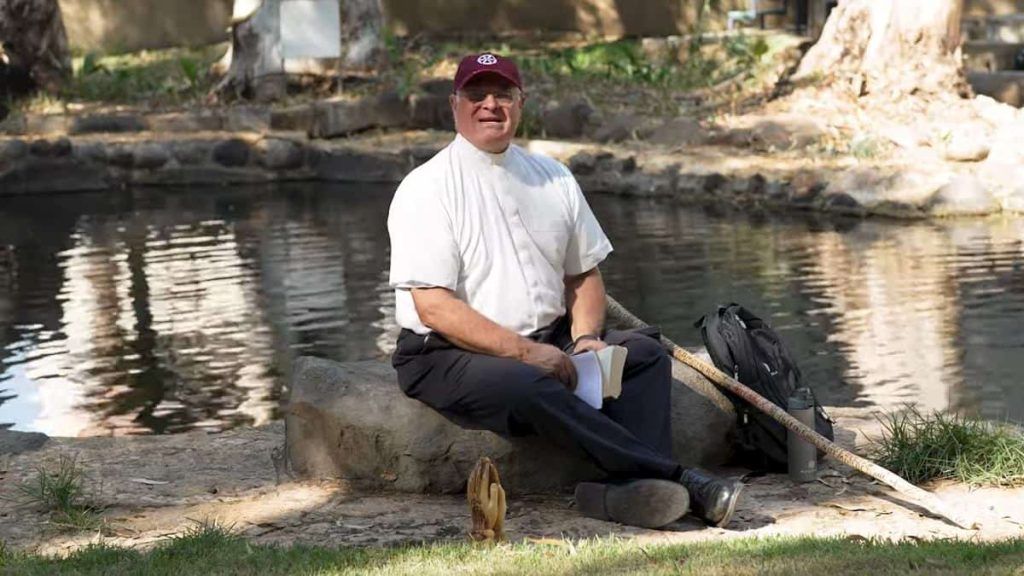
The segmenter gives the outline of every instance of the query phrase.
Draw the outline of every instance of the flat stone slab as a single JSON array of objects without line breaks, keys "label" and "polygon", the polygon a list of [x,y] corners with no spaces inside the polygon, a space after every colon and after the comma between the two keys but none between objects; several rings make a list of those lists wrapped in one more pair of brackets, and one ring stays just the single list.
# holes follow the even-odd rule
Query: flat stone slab
[{"label": "flat stone slab", "polygon": [[[311,357],[297,359],[291,384],[291,398],[286,414],[286,443],[291,468],[302,478],[337,478],[364,482],[407,492],[451,493],[461,491],[470,471],[480,457],[487,456],[496,463],[507,491],[512,494],[561,492],[579,481],[603,477],[601,472],[580,455],[561,450],[535,437],[508,441],[490,432],[464,430],[417,401],[407,398],[399,389],[392,366],[378,361],[342,363]],[[730,454],[728,437],[736,417],[717,399],[701,395],[703,377],[684,365],[675,362],[672,407],[675,457],[684,465],[713,465],[722,463]]]}]

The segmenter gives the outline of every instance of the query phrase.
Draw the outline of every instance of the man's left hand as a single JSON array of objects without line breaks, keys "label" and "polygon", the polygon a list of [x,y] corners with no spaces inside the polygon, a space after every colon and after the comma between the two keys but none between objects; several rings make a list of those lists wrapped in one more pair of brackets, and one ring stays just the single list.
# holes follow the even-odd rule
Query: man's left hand
[{"label": "man's left hand", "polygon": [[598,351],[608,346],[608,344],[601,340],[588,338],[580,341],[576,344],[573,350],[572,354],[580,353],[586,351]]}]

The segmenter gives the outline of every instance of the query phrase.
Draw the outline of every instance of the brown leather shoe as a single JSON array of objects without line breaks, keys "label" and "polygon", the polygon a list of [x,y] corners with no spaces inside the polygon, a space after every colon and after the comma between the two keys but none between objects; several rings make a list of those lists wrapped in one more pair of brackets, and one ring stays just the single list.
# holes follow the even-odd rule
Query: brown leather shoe
[{"label": "brown leather shoe", "polygon": [[685,515],[689,508],[690,499],[687,490],[682,484],[668,480],[648,479],[638,479],[623,484],[581,483],[577,485],[575,492],[576,503],[581,513],[587,517],[646,528],[660,528],[675,521]]}]

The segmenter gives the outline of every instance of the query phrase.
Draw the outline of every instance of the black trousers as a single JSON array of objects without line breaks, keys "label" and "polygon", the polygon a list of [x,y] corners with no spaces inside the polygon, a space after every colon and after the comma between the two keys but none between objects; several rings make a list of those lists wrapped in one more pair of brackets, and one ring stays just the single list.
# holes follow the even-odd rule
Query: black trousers
[{"label": "black trousers", "polygon": [[[671,364],[666,352],[655,338],[638,332],[609,331],[603,337],[607,343],[625,346],[628,351],[623,378],[622,393],[618,399],[606,399],[600,412],[580,400],[558,380],[535,367],[518,361],[474,353],[459,348],[435,332],[424,336],[402,329],[393,358],[400,387],[407,396],[421,401],[464,428],[489,430],[505,437],[537,434],[566,449],[582,452],[613,478],[678,478],[682,468],[671,457],[670,387],[671,383]],[[532,339],[564,349],[571,345],[568,319],[563,318],[531,335]]]}]

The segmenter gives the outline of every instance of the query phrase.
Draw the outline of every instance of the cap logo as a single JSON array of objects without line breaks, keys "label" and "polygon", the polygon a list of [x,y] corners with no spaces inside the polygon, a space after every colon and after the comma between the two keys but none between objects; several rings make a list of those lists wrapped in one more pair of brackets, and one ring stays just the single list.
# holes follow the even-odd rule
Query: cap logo
[{"label": "cap logo", "polygon": [[477,63],[484,65],[495,65],[498,61],[497,57],[491,54],[481,54],[477,59]]}]

